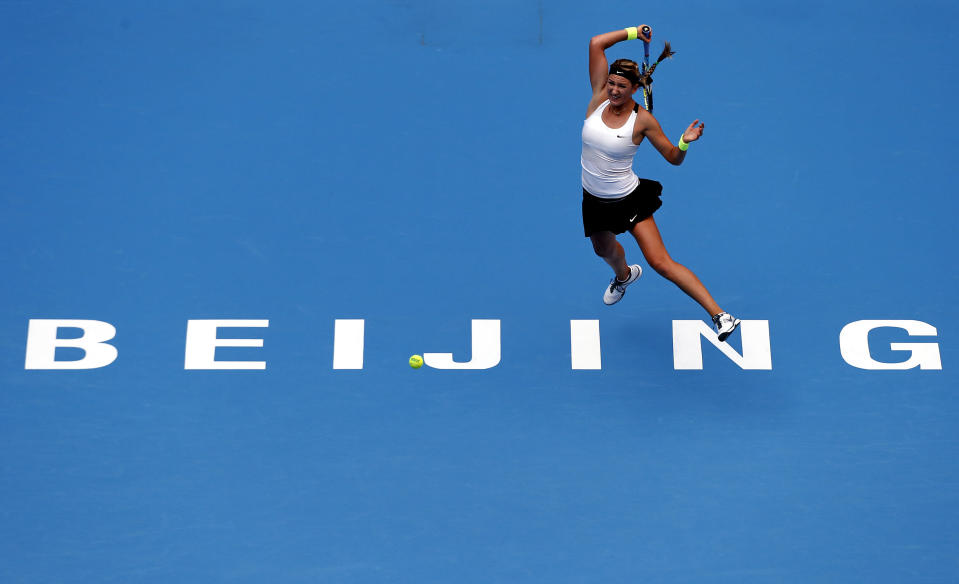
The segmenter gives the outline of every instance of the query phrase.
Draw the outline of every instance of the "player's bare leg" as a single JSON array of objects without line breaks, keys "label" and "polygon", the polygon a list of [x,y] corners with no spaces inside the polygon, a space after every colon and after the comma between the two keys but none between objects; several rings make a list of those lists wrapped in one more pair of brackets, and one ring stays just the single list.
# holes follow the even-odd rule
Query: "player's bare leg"
[{"label": "player's bare leg", "polygon": [[665,248],[662,238],[654,220],[652,216],[635,225],[631,231],[649,265],[658,273],[675,284],[704,308],[712,316],[722,313],[723,311],[712,297],[706,288],[692,271],[672,259]]},{"label": "player's bare leg", "polygon": [[620,301],[624,295],[627,287],[638,279],[642,273],[642,269],[638,264],[630,266],[625,263],[625,251],[612,232],[606,232],[590,235],[596,254],[603,258],[614,271],[616,275],[610,282],[603,295],[603,300],[606,305],[611,305]]},{"label": "player's bare leg", "polygon": [[590,236],[593,246],[594,252],[603,259],[613,270],[618,280],[624,281],[630,276],[630,270],[625,259],[625,251],[612,232],[604,231]]}]

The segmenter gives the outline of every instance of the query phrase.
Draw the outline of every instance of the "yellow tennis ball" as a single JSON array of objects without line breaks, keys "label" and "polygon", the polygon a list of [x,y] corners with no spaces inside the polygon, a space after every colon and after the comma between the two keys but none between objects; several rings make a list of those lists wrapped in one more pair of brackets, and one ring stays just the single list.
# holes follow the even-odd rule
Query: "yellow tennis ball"
[{"label": "yellow tennis ball", "polygon": [[415,369],[419,369],[424,363],[423,358],[419,355],[414,355],[410,357],[409,362],[410,366]]}]

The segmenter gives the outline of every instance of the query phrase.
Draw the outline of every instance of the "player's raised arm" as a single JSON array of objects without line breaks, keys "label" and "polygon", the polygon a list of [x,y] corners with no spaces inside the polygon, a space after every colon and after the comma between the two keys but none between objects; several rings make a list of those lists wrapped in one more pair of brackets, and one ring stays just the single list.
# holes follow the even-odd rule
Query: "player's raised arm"
[{"label": "player's raised arm", "polygon": [[637,27],[631,27],[627,29],[616,30],[592,37],[589,44],[589,74],[592,91],[594,96],[600,93],[604,90],[608,75],[608,63],[605,53],[606,49],[619,42],[637,38],[649,42],[651,32],[644,35],[642,31],[651,29],[646,25],[641,25]]}]

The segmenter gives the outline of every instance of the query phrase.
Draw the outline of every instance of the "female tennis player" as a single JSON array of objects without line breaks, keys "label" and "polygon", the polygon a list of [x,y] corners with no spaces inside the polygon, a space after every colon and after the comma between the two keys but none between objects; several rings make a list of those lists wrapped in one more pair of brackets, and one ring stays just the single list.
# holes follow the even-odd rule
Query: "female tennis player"
[{"label": "female tennis player", "polygon": [[608,65],[605,50],[617,43],[638,38],[648,43],[651,39],[649,26],[642,25],[599,35],[592,38],[589,45],[589,74],[592,92],[582,132],[582,176],[583,196],[582,209],[585,235],[591,239],[595,253],[606,261],[615,273],[604,293],[604,301],[608,306],[617,302],[624,296],[627,287],[640,277],[642,270],[638,264],[627,265],[624,250],[615,236],[628,231],[633,235],[649,265],[657,272],[675,284],[709,312],[720,341],[724,341],[740,324],[739,320],[722,310],[695,274],[689,269],[673,260],[667,252],[653,216],[660,206],[662,186],[656,181],[638,178],[633,169],[634,155],[645,137],[669,163],[679,166],[684,161],[688,146],[703,135],[704,125],[697,119],[683,132],[678,145],[672,144],[653,115],[632,98],[641,87],[648,87],[648,71],[644,80],[636,63],[625,58]]}]

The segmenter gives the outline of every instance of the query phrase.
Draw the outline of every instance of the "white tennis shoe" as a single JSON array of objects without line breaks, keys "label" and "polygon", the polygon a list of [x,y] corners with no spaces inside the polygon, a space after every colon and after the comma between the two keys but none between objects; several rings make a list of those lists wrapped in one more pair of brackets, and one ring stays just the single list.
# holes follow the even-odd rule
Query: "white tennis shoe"
[{"label": "white tennis shoe", "polygon": [[630,266],[630,277],[624,282],[620,282],[614,277],[611,281],[604,294],[603,300],[606,305],[611,305],[616,303],[621,300],[625,293],[627,286],[639,279],[642,273],[642,269],[639,265],[635,264]]},{"label": "white tennis shoe", "polygon": [[730,335],[740,324],[740,320],[725,312],[722,312],[712,317],[713,323],[718,335],[718,340],[724,342]]}]

